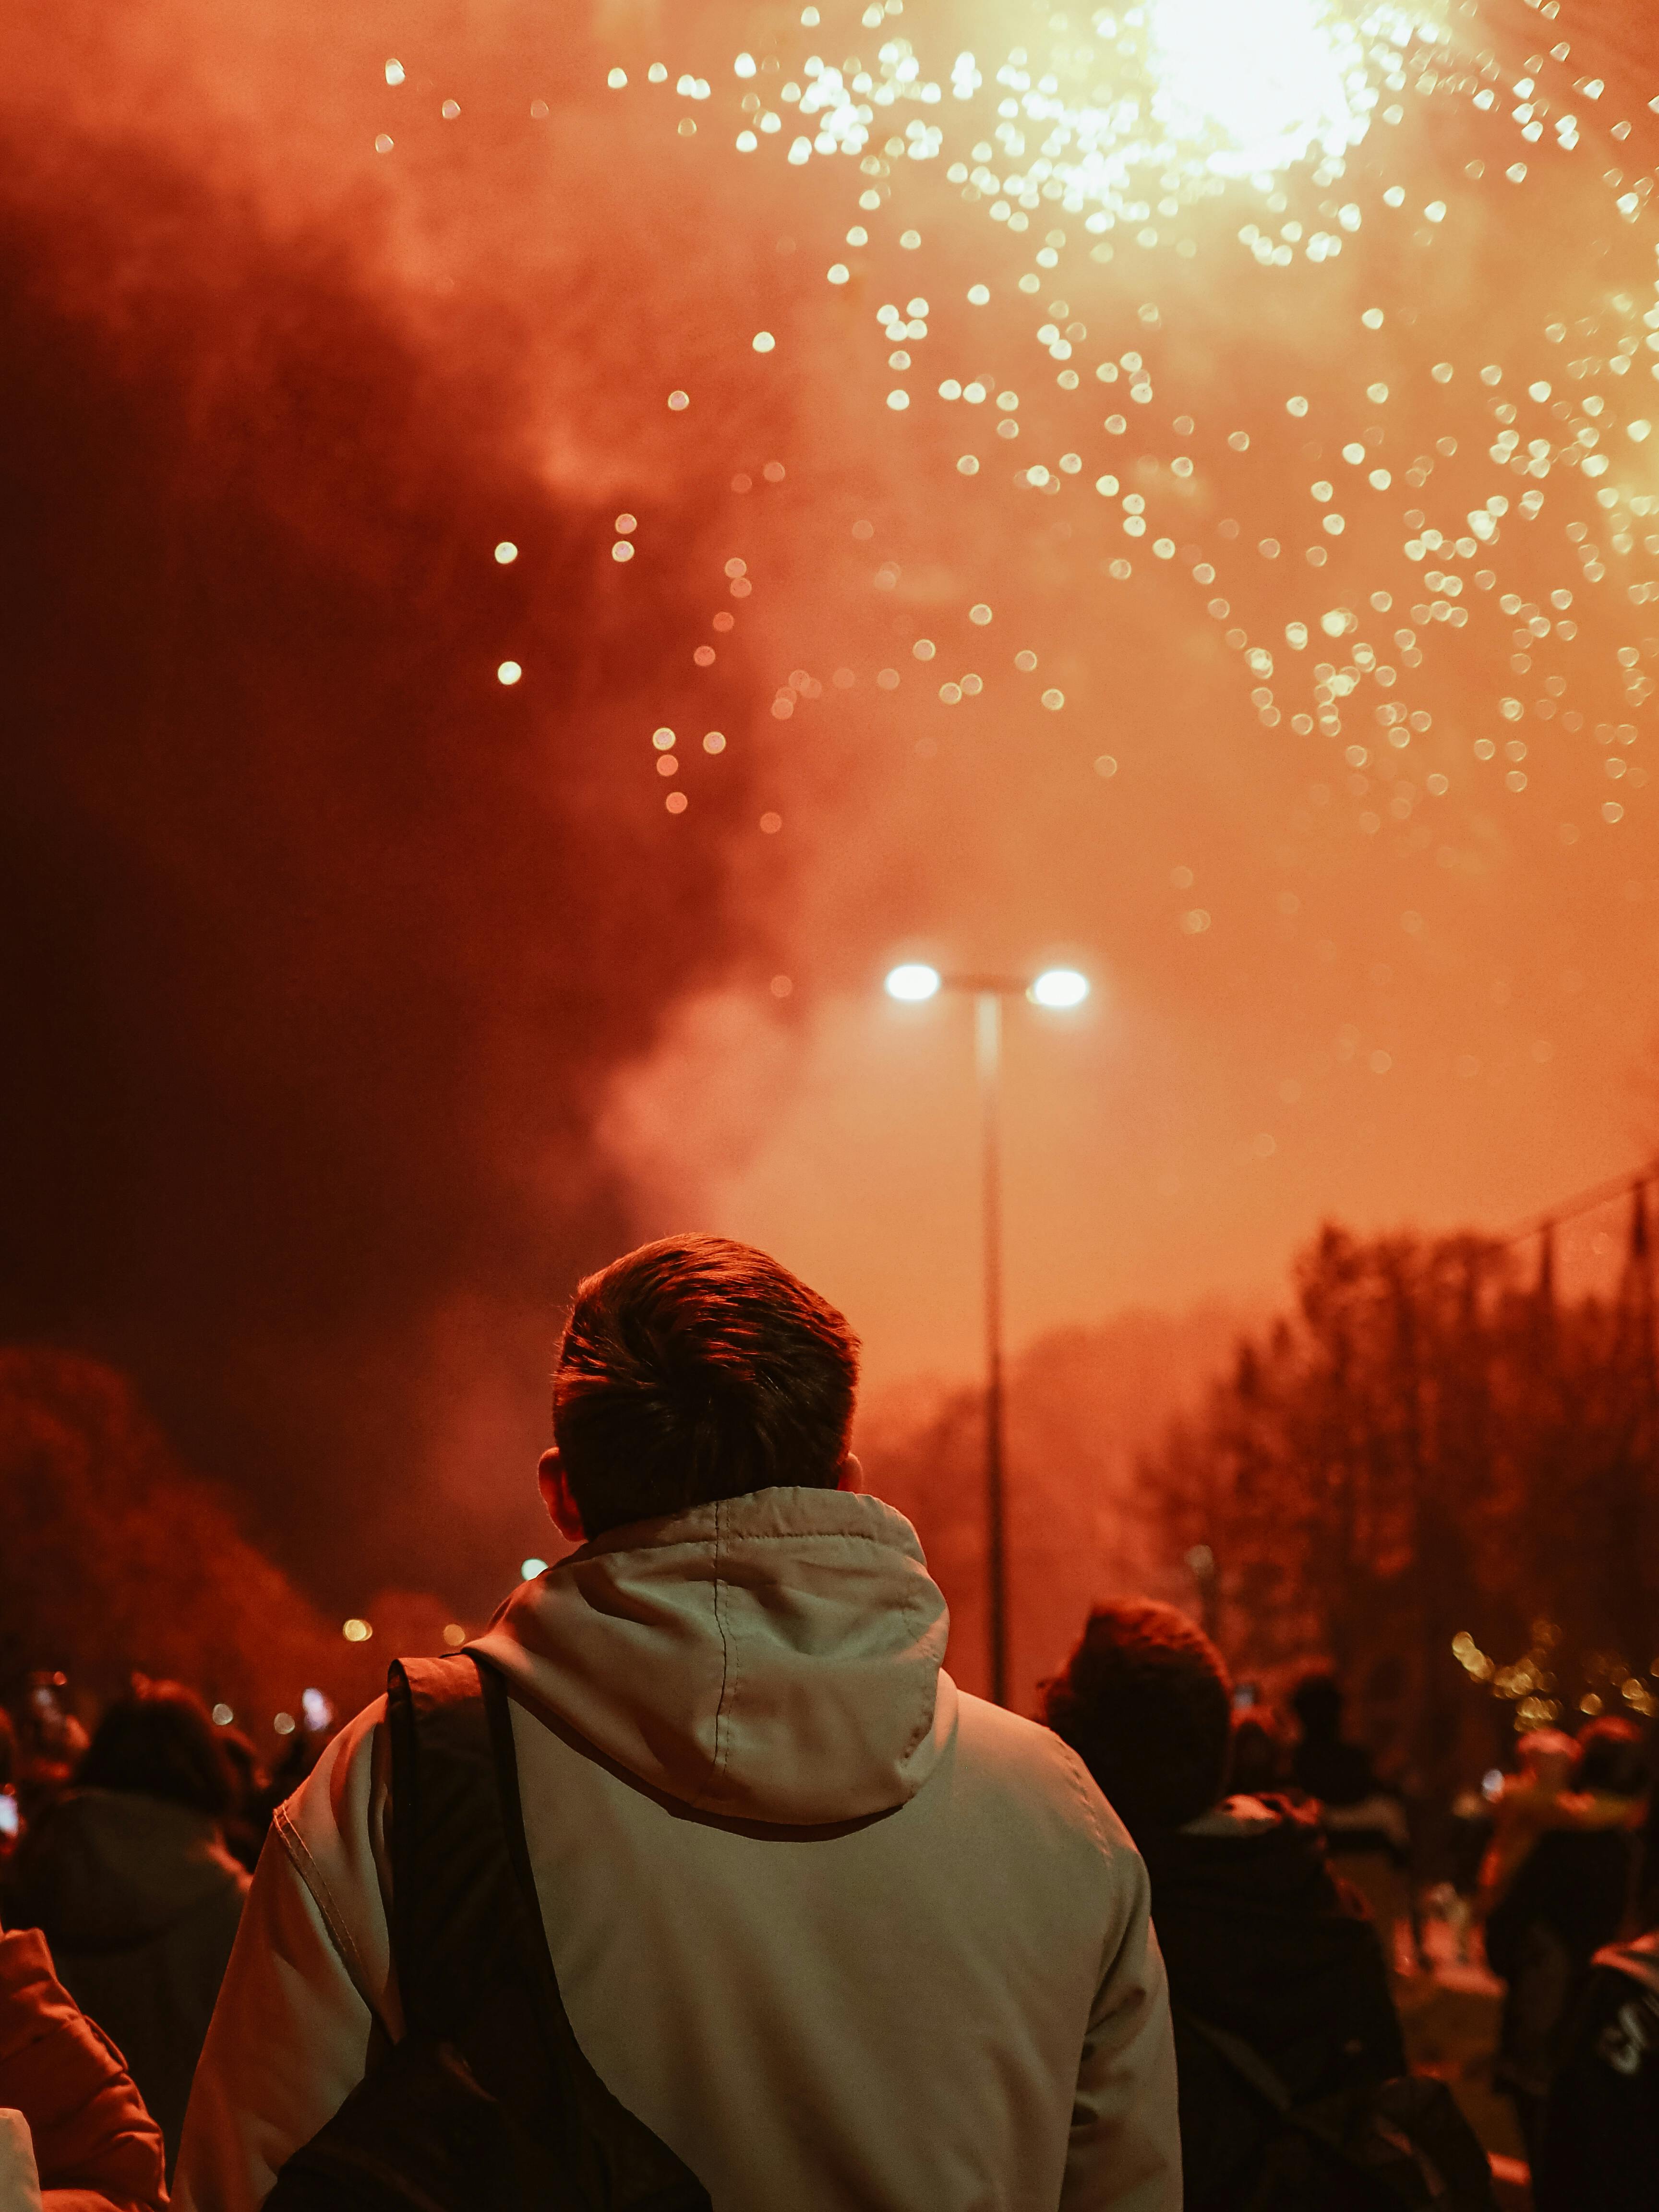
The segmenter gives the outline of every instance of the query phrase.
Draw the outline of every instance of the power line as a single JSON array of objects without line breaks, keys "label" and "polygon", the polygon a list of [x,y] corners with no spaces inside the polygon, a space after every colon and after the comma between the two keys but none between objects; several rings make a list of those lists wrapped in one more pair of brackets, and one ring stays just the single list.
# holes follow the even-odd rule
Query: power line
[{"label": "power line", "polygon": [[1595,1210],[1626,1194],[1659,1181],[1659,1155],[1638,1168],[1571,1197],[1502,1233],[1496,1241],[1505,1248],[1543,1233],[1562,1222]]}]

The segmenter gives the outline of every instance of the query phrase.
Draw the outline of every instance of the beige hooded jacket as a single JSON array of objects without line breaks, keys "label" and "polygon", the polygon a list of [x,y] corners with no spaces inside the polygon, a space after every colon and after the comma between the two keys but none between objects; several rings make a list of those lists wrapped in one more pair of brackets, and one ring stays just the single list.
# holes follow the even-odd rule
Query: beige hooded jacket
[{"label": "beige hooded jacket", "polygon": [[[1048,1731],[958,1692],[941,1668],[947,1613],[908,1522],[871,1497],[781,1487],[612,1533],[518,1589],[479,1644],[508,1674],[526,1835],[553,1960],[574,2032],[604,2081],[700,2176],[718,2212],[1178,2212],[1182,2185],[1168,2000],[1140,1858],[1075,1755]],[[303,1788],[282,1809],[259,1867],[193,2091],[173,2201],[186,2212],[252,2212],[287,2156],[329,2118],[400,2021],[387,1928],[382,1705],[343,1730]]]}]

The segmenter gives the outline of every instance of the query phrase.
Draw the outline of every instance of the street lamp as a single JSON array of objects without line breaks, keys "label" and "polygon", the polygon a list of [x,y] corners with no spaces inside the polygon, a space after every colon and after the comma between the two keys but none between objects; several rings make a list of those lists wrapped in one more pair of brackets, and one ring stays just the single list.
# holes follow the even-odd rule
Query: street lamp
[{"label": "street lamp", "polygon": [[975,1000],[976,1061],[981,1122],[981,1178],[985,1347],[985,1476],[988,1542],[988,1638],[992,1698],[999,1705],[1007,1703],[1007,1566],[1006,1538],[1000,1102],[1004,1000],[1020,996],[1048,1011],[1072,1011],[1090,996],[1090,981],[1076,969],[1048,969],[1031,979],[972,975],[948,975],[925,963],[909,963],[890,969],[884,986],[890,998],[907,1005],[927,1002],[945,991],[969,994]]}]

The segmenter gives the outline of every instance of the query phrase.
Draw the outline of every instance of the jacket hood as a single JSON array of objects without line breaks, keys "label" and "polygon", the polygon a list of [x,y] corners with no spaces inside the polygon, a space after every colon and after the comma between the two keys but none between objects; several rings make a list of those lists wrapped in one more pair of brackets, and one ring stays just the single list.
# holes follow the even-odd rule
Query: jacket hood
[{"label": "jacket hood", "polygon": [[1332,1877],[1316,1814],[1276,1796],[1232,1798],[1178,1832],[1139,1838],[1151,1879],[1152,1914],[1176,2006],[1243,2036],[1280,2068],[1297,2094],[1313,2094],[1327,2065],[1346,2046],[1368,2054],[1377,2078],[1403,2069],[1399,2035],[1376,1932],[1350,1904]]},{"label": "jacket hood", "polygon": [[18,1902],[44,1930],[55,1952],[82,1956],[131,1949],[151,1940],[210,1901],[246,1887],[246,1876],[223,1846],[213,1819],[179,1805],[137,1793],[88,1789],[71,1792],[54,1807],[30,1838],[18,1868]]},{"label": "jacket hood", "polygon": [[1231,1797],[1177,1832],[1150,1834],[1139,1839],[1156,1888],[1160,1879],[1183,1897],[1256,1914],[1322,1911],[1335,1897],[1317,1810],[1271,1795]]},{"label": "jacket hood", "polygon": [[1597,1967],[1618,1972],[1639,1983],[1649,1994],[1659,1999],[1659,1929],[1653,1930],[1627,1944],[1609,1946],[1595,1954],[1593,1963]]},{"label": "jacket hood", "polygon": [[893,1509],[870,1497],[817,1488],[775,1487],[610,1532],[519,1588],[477,1644],[524,1693],[637,1778],[702,1812],[774,1825],[821,1826],[870,1817],[905,1803],[928,1778],[955,1727],[956,1688],[942,1670],[949,1616],[911,1525]]}]

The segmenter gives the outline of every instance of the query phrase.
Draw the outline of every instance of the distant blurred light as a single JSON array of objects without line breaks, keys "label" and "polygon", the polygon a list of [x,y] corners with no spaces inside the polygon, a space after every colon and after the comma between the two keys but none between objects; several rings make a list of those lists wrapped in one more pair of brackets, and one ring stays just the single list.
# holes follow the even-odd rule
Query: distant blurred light
[{"label": "distant blurred light", "polygon": [[284,1710],[276,1713],[274,1717],[272,1724],[276,1733],[286,1738],[295,1732],[296,1724],[294,1716]]},{"label": "distant blurred light", "polygon": [[1503,1793],[1504,1778],[1501,1770],[1494,1767],[1489,1770],[1483,1775],[1481,1787],[1483,1796],[1490,1802],[1496,1801]]},{"label": "distant blurred light", "polygon": [[496,672],[499,682],[505,686],[515,685],[520,681],[523,672],[521,665],[509,659],[500,663]]},{"label": "distant blurred light", "polygon": [[395,58],[389,58],[385,64],[385,77],[387,84],[392,86],[401,85],[404,81],[406,73],[404,66],[400,61]]},{"label": "distant blurred light", "polygon": [[221,1726],[228,1726],[234,1721],[234,1710],[228,1705],[222,1702],[213,1705],[211,1717],[215,1723]]},{"label": "distant blurred light", "polygon": [[374,1632],[371,1625],[367,1620],[354,1616],[347,1619],[343,1625],[342,1633],[346,1640],[354,1643],[366,1642],[371,1638]]},{"label": "distant blurred light", "polygon": [[507,566],[517,560],[519,550],[515,543],[504,540],[498,543],[494,549],[494,557],[497,563]]},{"label": "distant blurred light", "polygon": [[1082,1004],[1090,994],[1090,981],[1079,972],[1067,969],[1055,969],[1043,971],[1030,985],[1028,995],[1033,1003],[1051,1009],[1062,1010],[1073,1008]]},{"label": "distant blurred light", "polygon": [[522,1579],[526,1581],[533,1579],[547,1571],[548,1563],[544,1559],[535,1557],[528,1557],[521,1562],[520,1571]]},{"label": "distant blurred light", "polygon": [[467,1632],[460,1623],[452,1622],[446,1625],[442,1632],[443,1640],[446,1645],[452,1649],[457,1649],[464,1645],[467,1639]]},{"label": "distant blurred light", "polygon": [[903,963],[892,969],[885,977],[884,987],[889,996],[902,1003],[920,1003],[931,999],[940,988],[941,978],[938,969],[923,963]]},{"label": "distant blurred light", "polygon": [[301,1692],[301,1713],[305,1726],[309,1733],[322,1734],[331,1725],[334,1718],[334,1707],[331,1701],[322,1690],[308,1686]]}]

